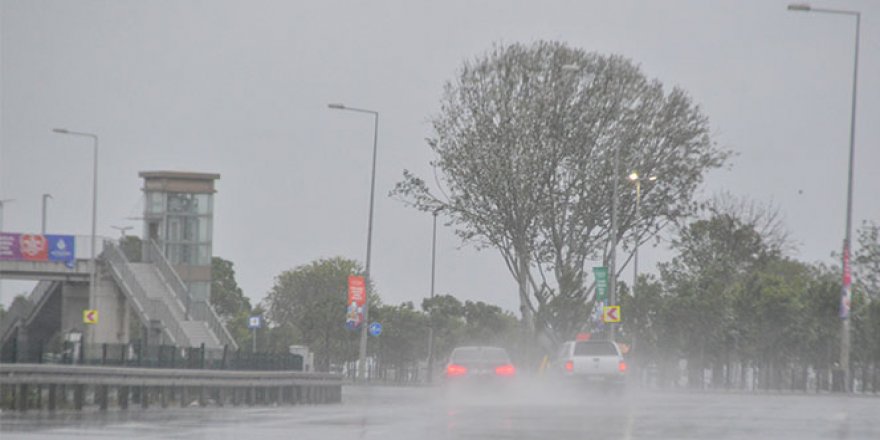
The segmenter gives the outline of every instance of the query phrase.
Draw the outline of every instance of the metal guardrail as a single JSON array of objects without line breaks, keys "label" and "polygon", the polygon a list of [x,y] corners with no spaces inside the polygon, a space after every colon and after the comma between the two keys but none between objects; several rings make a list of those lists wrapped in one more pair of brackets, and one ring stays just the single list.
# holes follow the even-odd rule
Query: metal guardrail
[{"label": "metal guardrail", "polygon": [[159,320],[164,327],[165,333],[170,337],[172,345],[189,346],[190,342],[169,308],[163,301],[149,298],[146,293],[136,279],[125,256],[117,246],[109,242],[104,245],[104,255],[108,262],[112,273],[121,287],[128,292],[142,318],[146,322],[153,320]]},{"label": "metal guardrail", "polygon": [[155,265],[166,282],[186,306],[190,316],[193,320],[206,322],[211,330],[218,339],[221,345],[228,345],[237,351],[238,345],[210,303],[204,302],[191,302],[188,290],[176,271],[174,270],[155,240],[150,240],[147,246],[147,259]]},{"label": "metal guardrail", "polygon": [[221,371],[129,368],[27,364],[0,365],[0,407],[21,412],[47,409],[50,413],[60,409],[74,409],[80,411],[89,406],[96,406],[99,411],[107,411],[112,404],[124,411],[136,403],[144,410],[154,403],[166,409],[169,404],[178,404],[182,407],[217,405],[272,405],[329,404],[341,402],[343,381],[339,375],[324,373],[310,373],[283,371]]}]

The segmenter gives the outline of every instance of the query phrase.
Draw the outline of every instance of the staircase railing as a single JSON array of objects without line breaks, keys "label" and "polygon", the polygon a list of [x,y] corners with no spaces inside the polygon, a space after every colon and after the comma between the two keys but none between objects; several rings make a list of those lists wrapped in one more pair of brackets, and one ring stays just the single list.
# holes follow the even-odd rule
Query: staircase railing
[{"label": "staircase railing", "polygon": [[48,292],[52,290],[56,282],[54,281],[44,281],[39,281],[33,290],[28,297],[31,302],[35,305],[39,305],[43,298]]},{"label": "staircase railing", "polygon": [[190,346],[190,341],[169,308],[163,301],[156,299],[150,299],[136,278],[123,252],[115,245],[111,243],[105,243],[104,256],[109,263],[113,276],[123,289],[127,291],[138,312],[146,323],[155,320],[160,321],[164,327],[165,333],[170,338],[172,345],[186,347]]},{"label": "staircase railing", "polygon": [[194,320],[205,322],[209,328],[219,340],[222,345],[228,345],[233,350],[237,350],[238,346],[226,327],[213,308],[209,303],[200,301],[192,304],[190,312]]},{"label": "staircase railing", "polygon": [[24,301],[18,300],[13,302],[0,323],[0,341],[5,340],[6,334],[13,325],[19,320],[23,320],[27,321],[31,316],[35,308],[39,307],[41,302],[47,293],[57,286],[55,281],[40,281],[34,288]]},{"label": "staircase railing", "polygon": [[155,240],[151,240],[145,244],[146,250],[147,261],[153,264],[158,269],[160,274],[177,297],[182,303],[187,311],[189,308],[190,302],[190,296],[187,288],[175,270],[171,266],[169,262]]},{"label": "staircase railing", "polygon": [[170,263],[155,240],[149,240],[146,253],[148,260],[154,264],[175,294],[185,305],[190,319],[205,322],[218,339],[221,345],[227,345],[236,350],[238,346],[219,316],[209,302],[197,301],[191,301],[188,289]]},{"label": "staircase railing", "polygon": [[7,332],[20,320],[25,319],[32,311],[34,307],[30,300],[15,300],[0,322],[0,342],[5,341]]}]

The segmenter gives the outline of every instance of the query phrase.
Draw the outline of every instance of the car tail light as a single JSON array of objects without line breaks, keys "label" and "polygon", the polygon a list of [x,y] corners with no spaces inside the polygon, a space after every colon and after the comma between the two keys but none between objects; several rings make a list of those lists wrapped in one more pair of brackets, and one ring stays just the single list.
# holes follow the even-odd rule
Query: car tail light
[{"label": "car tail light", "polygon": [[627,370],[627,365],[624,360],[623,362],[622,360],[619,362],[618,369],[620,373],[625,373]]},{"label": "car tail light", "polygon": [[568,372],[573,372],[574,368],[574,366],[573,361],[570,360],[565,363],[565,370]]},{"label": "car tail light", "polygon": [[502,366],[496,367],[495,371],[496,375],[501,376],[511,376],[515,375],[515,368],[512,364],[508,364]]},{"label": "car tail light", "polygon": [[446,373],[448,377],[452,377],[461,376],[465,375],[467,372],[467,368],[463,366],[454,364],[447,365]]}]

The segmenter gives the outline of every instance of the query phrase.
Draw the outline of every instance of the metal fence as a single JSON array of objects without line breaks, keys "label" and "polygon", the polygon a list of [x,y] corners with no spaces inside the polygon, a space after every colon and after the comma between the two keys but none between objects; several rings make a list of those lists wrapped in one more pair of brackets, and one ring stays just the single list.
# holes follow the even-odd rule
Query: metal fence
[{"label": "metal fence", "polygon": [[303,371],[303,356],[286,353],[253,353],[230,349],[227,345],[222,349],[210,349],[203,347],[184,348],[170,345],[145,346],[136,341],[128,344],[82,344],[66,342],[59,352],[46,351],[43,346],[37,345],[19,350],[14,344],[1,362],[6,363],[32,363],[92,365],[151,368],[197,369],[256,371]]}]

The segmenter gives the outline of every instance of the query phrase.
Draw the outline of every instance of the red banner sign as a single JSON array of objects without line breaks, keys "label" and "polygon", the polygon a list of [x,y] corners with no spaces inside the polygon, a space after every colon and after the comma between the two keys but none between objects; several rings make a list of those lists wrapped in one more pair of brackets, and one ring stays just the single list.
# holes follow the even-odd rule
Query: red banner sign
[{"label": "red banner sign", "polygon": [[359,327],[363,323],[364,315],[364,307],[366,302],[365,277],[352,275],[348,277],[348,294],[346,318],[346,326],[353,328]]}]

